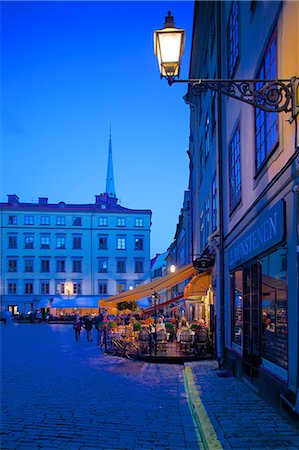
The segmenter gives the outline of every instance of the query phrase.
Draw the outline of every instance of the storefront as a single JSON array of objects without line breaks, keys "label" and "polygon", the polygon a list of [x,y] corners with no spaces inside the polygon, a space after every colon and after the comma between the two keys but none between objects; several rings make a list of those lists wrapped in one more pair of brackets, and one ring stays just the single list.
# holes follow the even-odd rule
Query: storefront
[{"label": "storefront", "polygon": [[226,254],[230,281],[230,346],[228,357],[229,365],[237,376],[242,376],[254,385],[260,388],[271,379],[280,392],[286,391],[288,383],[289,348],[288,341],[289,330],[288,305],[289,299],[288,291],[286,205],[284,200],[280,200],[271,208],[263,211],[258,217],[228,248]]}]

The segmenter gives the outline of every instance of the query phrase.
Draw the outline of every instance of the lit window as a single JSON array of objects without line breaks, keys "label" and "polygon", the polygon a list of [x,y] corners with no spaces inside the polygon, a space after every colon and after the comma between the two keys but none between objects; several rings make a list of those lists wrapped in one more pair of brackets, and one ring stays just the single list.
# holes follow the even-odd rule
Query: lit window
[{"label": "lit window", "polygon": [[239,57],[239,20],[238,1],[236,0],[232,4],[229,18],[228,27],[228,43],[227,47],[228,51],[228,70],[229,78],[233,77],[237,64]]},{"label": "lit window", "polygon": [[17,216],[8,216],[8,224],[11,225],[16,225],[17,223]]},{"label": "lit window", "polygon": [[243,277],[242,272],[243,271],[239,270],[231,274],[231,286],[233,309],[233,321],[232,336],[232,340],[236,345],[242,346],[243,332],[243,296],[242,289]]},{"label": "lit window", "polygon": [[34,217],[32,216],[25,216],[24,219],[24,224],[27,225],[33,225],[34,223]]},{"label": "lit window", "polygon": [[50,217],[48,216],[41,216],[40,219],[40,224],[43,225],[50,225]]},{"label": "lit window", "polygon": [[65,217],[63,216],[57,216],[56,219],[56,225],[61,226],[65,225]]},{"label": "lit window", "polygon": [[48,235],[41,235],[41,248],[44,249],[49,249],[50,247],[50,236]]},{"label": "lit window", "polygon": [[125,250],[126,248],[126,239],[123,237],[117,237],[117,244],[116,248],[119,250]]},{"label": "lit window", "polygon": [[[256,170],[259,170],[263,163],[275,147],[278,141],[278,113],[266,112],[258,108],[255,108],[256,150]],[[277,39],[276,32],[274,32],[266,51],[261,65],[256,77],[258,79],[270,79],[275,80],[277,77]],[[258,89],[262,87],[263,83],[256,83],[256,88]]]},{"label": "lit window", "polygon": [[144,226],[143,219],[141,218],[136,218],[135,221],[135,226],[138,227],[142,227]]},{"label": "lit window", "polygon": [[120,227],[125,227],[126,225],[126,219],[124,218],[117,218],[117,226]]},{"label": "lit window", "polygon": [[117,292],[120,293],[125,291],[126,289],[126,282],[122,281],[118,281],[117,284]]},{"label": "lit window", "polygon": [[64,294],[65,292],[65,283],[63,282],[58,282],[56,286],[56,292],[59,294]]},{"label": "lit window", "polygon": [[98,225],[101,226],[107,226],[108,224],[107,218],[105,217],[99,217]]},{"label": "lit window", "polygon": [[107,273],[108,271],[108,258],[99,258],[98,261],[98,272],[101,273]]},{"label": "lit window", "polygon": [[65,249],[66,247],[66,240],[65,236],[56,236],[56,248],[59,249]]},{"label": "lit window", "polygon": [[229,150],[230,174],[230,209],[231,211],[237,206],[241,199],[241,174],[240,151],[240,130],[238,126],[232,138]]}]

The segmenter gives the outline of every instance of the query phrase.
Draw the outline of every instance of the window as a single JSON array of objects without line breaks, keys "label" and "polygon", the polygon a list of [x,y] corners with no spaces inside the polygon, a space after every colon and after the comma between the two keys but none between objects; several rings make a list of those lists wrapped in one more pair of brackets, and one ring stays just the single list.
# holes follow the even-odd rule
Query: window
[{"label": "window", "polygon": [[17,292],[17,283],[14,281],[8,281],[8,294],[16,294]]},{"label": "window", "polygon": [[229,78],[233,78],[236,68],[239,57],[239,12],[238,1],[236,0],[232,3],[228,24],[228,32],[227,37],[228,41],[227,45],[228,53],[228,72]]},{"label": "window", "polygon": [[73,260],[73,267],[72,271],[75,272],[82,272],[82,260]]},{"label": "window", "polygon": [[230,143],[229,154],[229,160],[230,168],[229,166],[230,180],[230,209],[232,212],[237,205],[238,205],[241,200],[241,174],[240,151],[240,129],[238,125]]},{"label": "window", "polygon": [[59,249],[65,249],[66,247],[66,237],[63,235],[59,236],[58,234],[56,237],[56,248]]},{"label": "window", "polygon": [[108,224],[107,218],[105,217],[99,217],[98,225],[101,226],[107,226]]},{"label": "window", "polygon": [[24,245],[25,249],[33,249],[34,247],[34,235],[25,235],[24,238]]},{"label": "window", "polygon": [[200,181],[203,175],[203,168],[204,170],[203,164],[204,166],[203,159],[204,161],[203,154],[203,143],[201,140],[200,151],[200,165],[199,169],[200,179]]},{"label": "window", "polygon": [[206,118],[204,133],[204,153],[205,151],[204,157],[205,161],[207,160],[210,150],[210,121],[208,115]]},{"label": "window", "polygon": [[78,216],[77,217],[73,217],[73,220],[72,225],[75,226],[81,226],[82,224],[82,218]]},{"label": "window", "polygon": [[8,272],[17,272],[17,259],[13,258],[15,259],[10,258],[9,260],[8,258]]},{"label": "window", "polygon": [[135,250],[143,250],[144,248],[144,238],[140,236],[141,237],[137,236],[135,238]]},{"label": "window", "polygon": [[8,248],[17,248],[17,235],[8,235]]},{"label": "window", "polygon": [[216,230],[217,226],[217,190],[216,173],[212,181],[212,218],[211,216],[212,222],[212,232],[214,232]]},{"label": "window", "polygon": [[56,262],[56,272],[65,272],[65,260],[63,259],[57,259]]},{"label": "window", "polygon": [[107,236],[99,236],[99,249],[102,250],[106,250],[107,248],[107,240],[108,242]]},{"label": "window", "polygon": [[13,215],[9,215],[11,216],[8,216],[8,224],[11,225],[17,225],[17,216]]},{"label": "window", "polygon": [[135,260],[135,273],[143,273],[144,271],[144,260]]},{"label": "window", "polygon": [[287,310],[287,293],[286,270],[283,270],[281,263],[282,259],[286,256],[286,250],[282,248],[261,259],[262,283],[262,357],[269,361],[287,369],[288,353],[287,343],[288,337]]},{"label": "window", "polygon": [[[212,133],[213,135],[216,125],[216,93],[214,92],[212,92],[211,111],[211,123]],[[216,76],[213,77],[216,78]]]},{"label": "window", "polygon": [[73,236],[73,249],[82,249],[82,237],[80,236]]},{"label": "window", "polygon": [[125,291],[126,289],[126,282],[122,281],[117,281],[117,293],[120,293]]},{"label": "window", "polygon": [[56,219],[56,225],[59,226],[64,226],[65,224],[65,217],[63,216],[57,216]]},{"label": "window", "polygon": [[210,234],[210,215],[209,202],[209,198],[207,198],[205,204],[205,215],[204,220],[205,218],[204,229],[204,244],[206,244],[208,240],[208,238]]},{"label": "window", "polygon": [[232,300],[233,321],[232,328],[232,341],[239,346],[242,346],[243,332],[243,304],[242,281],[243,283],[242,276],[242,271],[238,270],[232,274],[231,282]]},{"label": "window", "polygon": [[[255,109],[256,139],[256,170],[258,171],[264,162],[275,147],[278,141],[278,113],[266,112],[256,108]],[[270,79],[275,80],[277,77],[277,38],[276,32],[272,35],[261,65],[256,77],[256,79]],[[256,88],[258,89],[262,87],[263,83],[256,83]]]},{"label": "window", "polygon": [[49,282],[41,282],[41,294],[49,294],[50,290],[50,286]]},{"label": "window", "polygon": [[33,282],[26,281],[24,284],[24,290],[25,294],[33,294]]},{"label": "window", "polygon": [[107,294],[107,282],[105,281],[99,281],[98,286],[98,293],[101,294]]},{"label": "window", "polygon": [[82,283],[80,282],[74,282],[73,285],[73,294],[81,294],[82,292]]},{"label": "window", "polygon": [[126,219],[124,218],[117,218],[117,227],[125,227],[126,225]]},{"label": "window", "polygon": [[41,262],[41,272],[50,272],[50,260],[48,259],[42,259]]},{"label": "window", "polygon": [[27,272],[33,272],[34,266],[34,261],[31,257],[31,259],[25,259],[24,262],[24,271]]},{"label": "window", "polygon": [[117,237],[117,244],[116,248],[119,250],[125,250],[126,248],[126,241],[125,237]]},{"label": "window", "polygon": [[108,258],[99,258],[98,261],[98,272],[101,273],[107,273],[108,271]]},{"label": "window", "polygon": [[117,265],[116,270],[117,273],[125,273],[126,271],[126,260],[120,260],[120,259],[116,261]]},{"label": "window", "polygon": [[63,282],[57,282],[56,287],[56,292],[59,294],[64,294],[65,292],[65,283]]},{"label": "window", "polygon": [[50,225],[50,217],[48,216],[41,216],[40,219],[40,224],[43,225]]},{"label": "window", "polygon": [[136,218],[135,221],[135,226],[138,227],[142,227],[144,226],[143,219],[141,218]]},{"label": "window", "polygon": [[33,225],[34,223],[34,217],[32,216],[25,216],[24,219],[24,224],[27,225]]},{"label": "window", "polygon": [[202,209],[200,216],[200,250],[203,251],[205,242],[204,241],[204,212]]},{"label": "window", "polygon": [[50,247],[50,235],[41,235],[41,248],[44,249],[49,249]]}]

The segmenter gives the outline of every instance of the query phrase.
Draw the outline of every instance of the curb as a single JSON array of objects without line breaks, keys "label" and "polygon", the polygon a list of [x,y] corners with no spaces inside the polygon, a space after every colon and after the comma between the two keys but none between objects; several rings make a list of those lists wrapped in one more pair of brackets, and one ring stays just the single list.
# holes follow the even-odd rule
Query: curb
[{"label": "curb", "polygon": [[191,366],[184,366],[184,383],[189,405],[191,412],[193,418],[198,428],[202,440],[203,450],[222,450],[223,448],[220,442],[217,437],[216,433],[211,422],[203,404],[201,400],[194,382],[194,377]]}]

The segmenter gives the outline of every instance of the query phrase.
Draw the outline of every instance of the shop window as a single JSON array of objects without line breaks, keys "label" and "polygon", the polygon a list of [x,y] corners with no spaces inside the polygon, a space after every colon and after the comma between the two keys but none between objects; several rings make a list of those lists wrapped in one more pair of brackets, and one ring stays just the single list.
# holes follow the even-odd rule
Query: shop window
[{"label": "shop window", "polygon": [[287,336],[288,332],[287,321],[287,279],[286,267],[282,267],[282,261],[286,256],[286,250],[281,248],[261,259],[262,281],[262,357],[286,369],[287,367]]},{"label": "shop window", "polygon": [[233,314],[232,327],[232,341],[239,346],[242,347],[243,331],[243,304],[242,281],[242,270],[238,270],[232,274],[231,282],[232,300],[232,310]]}]

